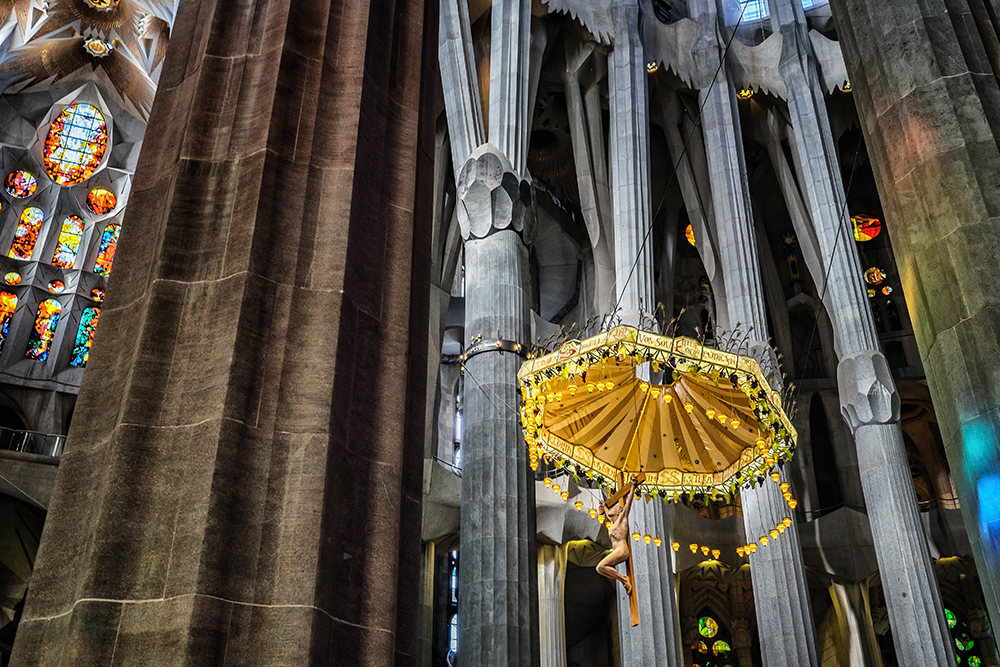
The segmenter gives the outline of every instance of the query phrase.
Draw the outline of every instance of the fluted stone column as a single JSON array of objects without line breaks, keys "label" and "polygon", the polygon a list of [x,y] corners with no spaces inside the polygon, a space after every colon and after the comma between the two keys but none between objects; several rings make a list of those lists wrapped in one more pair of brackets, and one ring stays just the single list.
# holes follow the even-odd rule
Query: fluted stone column
[{"label": "fluted stone column", "polygon": [[[636,324],[655,308],[653,283],[652,238],[644,238],[651,225],[649,154],[648,96],[644,51],[638,29],[639,9],[637,0],[615,0],[612,9],[615,32],[615,45],[609,56],[611,124],[611,181],[615,235],[614,245],[616,288],[623,321]],[[640,621],[638,627],[632,627],[628,600],[623,587],[617,584],[620,644],[622,664],[681,667],[680,638],[673,575],[668,550],[639,543],[633,545],[634,574]],[[672,511],[665,511],[661,502],[638,499],[632,505],[630,521],[634,531],[663,537],[668,544],[672,526]]]},{"label": "fluted stone column", "polygon": [[564,591],[567,560],[566,548],[561,545],[539,545],[538,550],[538,591],[539,611],[540,667],[567,667],[567,654],[565,624]]},{"label": "fluted stone column", "polygon": [[833,323],[836,351],[841,360],[838,372],[842,412],[855,436],[862,482],[897,653],[901,666],[950,665],[955,657],[945,618],[939,590],[923,532],[899,422],[899,399],[887,362],[879,350],[879,342],[865,292],[862,271],[856,249],[826,104],[801,3],[796,0],[770,0],[772,25],[782,33],[782,52],[779,68],[787,89],[789,110],[804,193],[812,223],[811,229],[796,229],[800,238],[813,245],[817,253],[809,268]]},{"label": "fluted stone column", "polygon": [[879,193],[914,331],[983,591],[994,625],[1000,617],[1000,505],[995,500],[1000,490],[1000,378],[996,361],[1000,351],[1000,301],[996,287],[1000,279],[996,240],[1000,234],[1000,189],[995,185],[1000,168],[1000,92],[990,47],[982,38],[995,30],[971,9],[971,3],[904,0],[876,3],[859,0],[830,0]]},{"label": "fluted stone column", "polygon": [[420,591],[420,533],[427,351],[435,100],[433,80],[435,4],[399,0],[180,2],[130,198],[106,301],[59,470],[13,655],[17,667],[178,667],[196,665],[398,665],[416,662]]},{"label": "fluted stone column", "polygon": [[[750,340],[767,341],[768,333],[756,240],[749,199],[749,193],[735,93],[723,67],[712,86],[701,91],[703,134],[708,157],[721,264],[727,290],[727,308],[730,327],[740,326],[743,331],[749,331]],[[750,556],[755,604],[763,659],[766,667],[791,665],[818,667],[815,633],[797,528],[795,522],[779,539]],[[744,521],[748,542],[767,534],[776,522],[790,513],[779,487],[768,479],[759,487],[741,490]],[[701,18],[708,33],[701,55],[706,67],[719,62],[719,41],[714,31],[714,4],[705,2]],[[768,354],[766,344],[752,345],[752,352],[758,356]]]},{"label": "fluted stone column", "polygon": [[[534,516],[534,484],[516,412],[520,399],[515,375],[523,359],[517,354],[494,350],[471,356],[465,363],[464,421],[461,526],[461,550],[458,651],[462,664],[489,666],[538,665],[537,569]],[[488,143],[474,151],[460,173],[457,186],[458,218],[466,248],[466,334],[470,337],[482,334],[485,342],[498,339],[527,344],[529,335],[528,320],[529,292],[528,249],[534,222],[533,189],[514,172],[507,158]]]}]

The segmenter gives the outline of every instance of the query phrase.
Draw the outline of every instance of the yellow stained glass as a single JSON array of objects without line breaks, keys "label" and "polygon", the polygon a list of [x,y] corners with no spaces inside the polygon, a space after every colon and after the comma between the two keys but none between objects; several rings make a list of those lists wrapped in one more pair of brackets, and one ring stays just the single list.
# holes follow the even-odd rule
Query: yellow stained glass
[{"label": "yellow stained glass", "polygon": [[20,274],[16,272],[8,272],[4,277],[5,283],[9,285],[16,285],[21,283],[22,279]]},{"label": "yellow stained glass", "polygon": [[851,217],[855,240],[859,242],[866,242],[871,240],[878,236],[882,228],[882,224],[879,219],[869,216],[860,214]]},{"label": "yellow stained glass", "polygon": [[83,232],[84,222],[79,216],[67,216],[63,221],[57,245],[55,249],[52,261],[52,265],[63,268],[73,268]]},{"label": "yellow stained glass", "polygon": [[872,285],[876,285],[882,283],[886,277],[886,273],[881,269],[877,267],[871,267],[865,271],[864,276],[866,282]]},{"label": "yellow stained glass", "polygon": [[691,246],[696,247],[696,240],[693,232],[693,228],[691,224],[688,224],[685,230],[685,237],[688,242]]},{"label": "yellow stained glass", "polygon": [[44,217],[43,211],[36,207],[27,207],[22,211],[9,254],[13,258],[27,260],[31,259],[34,248]]}]

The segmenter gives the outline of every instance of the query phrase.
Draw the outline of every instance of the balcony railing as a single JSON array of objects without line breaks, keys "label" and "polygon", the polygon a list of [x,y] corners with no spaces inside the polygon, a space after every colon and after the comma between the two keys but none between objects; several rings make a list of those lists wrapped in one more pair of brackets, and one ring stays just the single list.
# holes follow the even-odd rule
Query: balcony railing
[{"label": "balcony railing", "polygon": [[61,435],[45,434],[31,431],[11,429],[0,427],[0,450],[16,451],[54,457],[61,456],[65,442],[67,436]]}]

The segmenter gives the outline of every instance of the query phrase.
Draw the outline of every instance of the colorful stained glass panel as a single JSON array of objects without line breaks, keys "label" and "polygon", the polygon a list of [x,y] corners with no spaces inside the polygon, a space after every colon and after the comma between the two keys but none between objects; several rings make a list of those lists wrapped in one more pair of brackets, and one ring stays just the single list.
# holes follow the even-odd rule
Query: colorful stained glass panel
[{"label": "colorful stained glass panel", "polygon": [[48,290],[52,293],[58,294],[65,291],[65,285],[63,281],[57,280],[52,280],[48,285]]},{"label": "colorful stained glass panel", "polygon": [[867,283],[874,285],[882,283],[886,277],[886,273],[881,269],[877,267],[871,267],[865,271],[864,276]]},{"label": "colorful stained glass panel", "polygon": [[34,175],[29,172],[22,170],[18,170],[9,173],[5,181],[5,190],[11,196],[17,198],[24,198],[29,197],[35,193],[37,188],[37,180]]},{"label": "colorful stained glass panel", "polygon": [[709,638],[714,637],[718,631],[718,624],[712,617],[701,617],[698,622],[700,635]]},{"label": "colorful stained glass panel", "polygon": [[861,242],[869,241],[877,237],[881,230],[882,224],[879,219],[869,216],[859,214],[851,217],[853,225],[854,237],[856,241]]},{"label": "colorful stained glass panel", "polygon": [[955,614],[949,609],[945,609],[946,622],[949,628],[954,628],[957,623],[957,618]]},{"label": "colorful stained glass panel", "polygon": [[22,213],[9,254],[13,258],[25,260],[31,259],[34,248],[44,217],[43,211],[36,207],[26,207]]},{"label": "colorful stained glass panel", "polygon": [[99,275],[109,275],[112,267],[121,226],[117,224],[112,224],[107,227],[103,233],[99,251],[94,271]]},{"label": "colorful stained glass panel", "polygon": [[95,188],[88,193],[87,198],[87,204],[89,209],[96,215],[105,215],[112,212],[115,208],[117,204],[117,199],[115,194],[111,191],[104,188]]},{"label": "colorful stained glass panel", "polygon": [[18,285],[23,280],[20,274],[16,272],[8,272],[4,277],[4,282],[9,285]]},{"label": "colorful stained glass panel", "polygon": [[16,308],[18,299],[16,295],[8,292],[0,292],[0,352],[2,352],[3,346],[8,335],[11,321]]},{"label": "colorful stained glass panel", "polygon": [[76,337],[70,364],[79,367],[85,367],[89,355],[100,314],[100,309],[94,307],[84,308]]},{"label": "colorful stained glass panel", "polygon": [[722,640],[717,640],[713,645],[712,649],[714,654],[719,657],[726,658],[732,650],[730,645],[726,641]]},{"label": "colorful stained glass panel", "polygon": [[72,268],[78,251],[84,228],[84,222],[79,216],[67,216],[63,221],[57,245],[53,256],[52,265],[63,268]]},{"label": "colorful stained glass panel", "polygon": [[38,312],[36,317],[34,329],[28,343],[28,347],[25,356],[34,359],[42,361],[46,360],[52,344],[61,314],[61,305],[56,299],[47,299],[39,304]]},{"label": "colorful stained glass panel", "polygon": [[99,302],[103,301],[105,294],[104,290],[96,288],[91,291],[91,298],[95,301]]},{"label": "colorful stained glass panel", "polygon": [[68,106],[53,121],[47,134],[43,151],[44,166],[49,177],[58,184],[63,186],[77,184],[90,177],[100,165],[106,151],[108,143],[107,125],[101,112],[95,106],[80,103]]},{"label": "colorful stained glass panel", "polygon": [[685,237],[690,245],[696,247],[696,240],[693,231],[693,227],[689,223],[685,229]]}]

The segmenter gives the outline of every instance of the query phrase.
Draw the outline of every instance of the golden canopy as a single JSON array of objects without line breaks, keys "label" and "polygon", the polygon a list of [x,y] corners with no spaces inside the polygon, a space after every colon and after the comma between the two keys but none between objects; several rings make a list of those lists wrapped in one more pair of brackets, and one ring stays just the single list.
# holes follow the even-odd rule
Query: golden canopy
[{"label": "golden canopy", "polygon": [[566,341],[558,351],[525,362],[517,374],[522,395],[521,420],[534,469],[541,453],[611,482],[619,475],[645,474],[645,485],[669,495],[731,493],[739,483],[764,475],[776,463],[791,457],[797,434],[782,409],[779,394],[770,388],[755,359],[706,347],[687,337],[670,338],[621,325],[584,341]]}]

